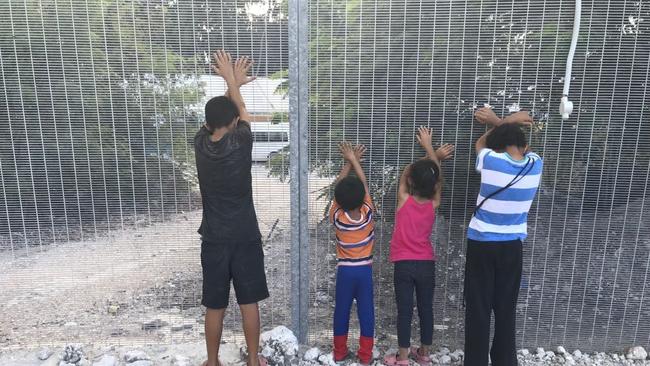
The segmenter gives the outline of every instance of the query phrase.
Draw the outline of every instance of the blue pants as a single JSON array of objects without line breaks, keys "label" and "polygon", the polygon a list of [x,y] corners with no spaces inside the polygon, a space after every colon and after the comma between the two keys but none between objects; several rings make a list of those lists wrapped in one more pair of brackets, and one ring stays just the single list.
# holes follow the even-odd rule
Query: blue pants
[{"label": "blue pants", "polygon": [[365,265],[361,266],[338,266],[336,281],[336,292],[334,316],[334,336],[348,336],[350,313],[353,300],[356,299],[358,316],[360,325],[360,332],[362,337],[374,337],[374,313],[373,292],[372,265]]}]

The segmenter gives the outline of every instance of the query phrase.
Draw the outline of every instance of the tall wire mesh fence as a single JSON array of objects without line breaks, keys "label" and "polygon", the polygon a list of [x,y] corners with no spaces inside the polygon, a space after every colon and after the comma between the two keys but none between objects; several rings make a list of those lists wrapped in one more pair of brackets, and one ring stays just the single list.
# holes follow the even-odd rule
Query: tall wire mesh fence
[{"label": "tall wire mesh fence", "polygon": [[[396,310],[393,298],[392,267],[387,258],[394,216],[396,184],[401,168],[422,155],[414,143],[415,127],[426,124],[435,130],[436,143],[456,143],[456,158],[444,164],[445,186],[434,237],[438,256],[434,339],[437,344],[461,346],[463,317],[462,298],[465,233],[478,189],[478,177],[473,171],[473,142],[485,129],[472,122],[472,112],[487,103],[500,112],[531,110],[537,122],[529,136],[532,147],[546,159],[543,182],[530,216],[518,315],[518,340],[521,346],[563,346],[603,351],[633,344],[650,345],[648,270],[650,266],[650,237],[646,206],[650,158],[647,92],[650,50],[648,2],[583,1],[583,24],[575,60],[571,97],[577,107],[571,119],[563,122],[556,113],[572,26],[573,2],[565,0],[523,1],[309,0],[309,79],[294,87],[309,89],[309,206],[310,244],[309,341],[327,342],[331,335],[335,265],[334,240],[325,216],[331,194],[330,185],[341,164],[336,145],[342,139],[365,144],[369,149],[364,163],[377,209],[377,240],[374,266],[378,341],[394,344]],[[224,84],[208,72],[209,51],[222,48],[255,58],[257,81],[243,90],[248,106],[262,126],[255,134],[259,161],[253,168],[255,201],[265,245],[267,271],[272,297],[262,305],[263,327],[291,324],[290,230],[288,171],[290,156],[283,135],[287,120],[287,34],[286,1],[200,0],[138,1],[124,0],[5,0],[0,6],[6,20],[0,24],[0,186],[0,347],[64,342],[74,339],[128,344],[193,340],[201,336],[199,237],[195,232],[201,216],[191,139],[203,121],[202,106],[206,98],[224,93]],[[228,337],[240,336],[237,311],[228,313]]]},{"label": "tall wire mesh fence", "polygon": [[[396,312],[392,281],[392,266],[387,260],[394,216],[396,184],[402,167],[423,155],[413,138],[418,125],[433,127],[436,143],[455,143],[456,158],[443,164],[445,179],[442,207],[438,210],[435,243],[438,255],[435,303],[435,343],[457,346],[463,344],[463,278],[466,231],[479,185],[474,170],[474,141],[486,130],[471,120],[474,109],[489,104],[500,114],[529,109],[537,122],[529,137],[532,148],[545,158],[543,182],[529,219],[529,237],[525,244],[524,275],[517,312],[519,346],[551,346],[560,344],[583,349],[614,349],[632,344],[649,344],[650,329],[644,319],[649,312],[647,281],[649,252],[646,199],[650,151],[643,142],[649,135],[646,98],[650,50],[647,24],[643,23],[650,9],[646,2],[583,1],[582,26],[573,71],[572,97],[577,108],[570,120],[562,121],[557,112],[562,91],[565,62],[572,33],[574,1],[530,1],[354,1],[312,0],[310,24],[310,159],[313,168],[325,174],[336,174],[341,165],[336,144],[343,140],[364,144],[369,148],[364,166],[377,207],[377,240],[374,265],[378,333],[394,336]],[[312,243],[314,258],[328,257],[328,263],[316,262],[312,269],[312,295],[316,302],[326,300],[312,309],[311,336],[322,337],[321,322],[330,319],[334,282],[334,242],[325,222],[316,229]]]},{"label": "tall wire mesh fence", "polygon": [[[279,152],[288,142],[287,104],[283,90],[287,58],[286,16],[281,3],[273,1],[255,4],[243,1],[9,0],[0,3],[0,11],[6,18],[0,27],[0,71],[2,78],[0,97],[0,180],[2,184],[0,223],[0,345],[28,345],[71,341],[125,343],[196,340],[202,330],[200,242],[196,232],[202,216],[194,163],[193,136],[203,123],[203,105],[208,98],[225,93],[225,84],[209,71],[210,52],[221,48],[254,58],[257,81],[241,89],[258,126],[255,130],[254,194],[267,257],[272,298],[261,306],[265,327],[288,323],[289,294],[284,283],[288,282],[289,192],[287,183],[270,174],[269,159],[273,158],[278,171],[289,162]],[[240,335],[238,312],[232,311],[226,320],[229,337]]]}]

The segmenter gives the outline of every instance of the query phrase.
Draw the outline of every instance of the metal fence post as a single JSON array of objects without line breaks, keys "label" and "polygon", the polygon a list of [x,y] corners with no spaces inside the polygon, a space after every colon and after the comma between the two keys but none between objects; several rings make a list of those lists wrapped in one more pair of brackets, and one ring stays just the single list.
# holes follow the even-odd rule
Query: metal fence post
[{"label": "metal fence post", "polygon": [[288,4],[289,8],[289,105],[290,139],[291,237],[291,282],[292,328],[300,343],[305,344],[307,339],[308,327],[309,274],[308,179],[308,32],[308,0],[289,0]]}]

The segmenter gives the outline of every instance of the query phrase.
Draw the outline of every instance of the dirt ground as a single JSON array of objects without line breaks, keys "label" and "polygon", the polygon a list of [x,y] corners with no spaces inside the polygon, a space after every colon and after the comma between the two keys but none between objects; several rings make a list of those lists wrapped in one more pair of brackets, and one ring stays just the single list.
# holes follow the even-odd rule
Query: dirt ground
[{"label": "dirt ground", "polygon": [[[201,211],[176,214],[167,222],[108,233],[99,240],[46,245],[40,248],[0,253],[0,348],[33,348],[42,345],[58,345],[70,342],[89,344],[134,345],[152,343],[191,342],[201,339],[203,310],[200,305],[201,288],[200,239],[196,232],[201,218]],[[289,184],[270,178],[263,167],[257,166],[253,169],[255,202],[264,243],[271,298],[262,304],[262,320],[266,328],[280,324],[289,324],[288,304],[290,284]],[[312,177],[313,204],[322,211],[326,202],[316,200],[317,189],[327,184],[329,180]],[[236,307],[231,307],[226,321],[228,330],[238,329],[239,320]],[[235,340],[237,332],[226,332],[225,338]]]},{"label": "dirt ground", "polygon": [[[0,252],[0,350],[34,349],[44,345],[60,346],[71,342],[94,346],[135,346],[149,344],[188,344],[202,340],[203,310],[200,305],[201,281],[198,228],[201,212],[196,211],[178,214],[164,223],[111,232],[97,241],[60,243],[26,251]],[[650,255],[649,222],[637,219],[650,214],[650,203],[638,200],[604,213],[589,215],[578,213],[571,202],[554,204],[549,192],[542,188],[537,205],[539,212],[555,212],[555,216],[532,216],[529,221],[529,237],[524,248],[524,272],[518,308],[518,339],[522,347],[555,347],[559,345],[585,351],[620,351],[635,344],[647,346],[650,333],[648,324],[650,289],[645,283]],[[267,274],[271,298],[260,304],[264,330],[280,325],[290,325],[290,230],[289,185],[268,177],[265,168],[256,165],[254,172],[255,201],[264,242]],[[436,225],[437,285],[435,300],[435,345],[456,349],[462,344],[462,290],[465,218],[451,216],[444,206],[439,211]],[[329,224],[321,222],[327,201],[317,199],[319,192],[330,181],[313,176],[310,181],[311,238],[309,344],[325,348],[330,347],[335,275],[334,249]],[[377,342],[384,350],[394,345],[395,309],[392,291],[392,267],[387,259],[392,220],[378,216],[374,269]],[[226,320],[225,341],[241,343],[240,321],[236,305],[232,300]],[[357,323],[353,312],[351,319],[351,337],[357,337]],[[622,233],[613,232],[615,227],[626,227]],[[417,321],[412,335],[417,341]]]}]

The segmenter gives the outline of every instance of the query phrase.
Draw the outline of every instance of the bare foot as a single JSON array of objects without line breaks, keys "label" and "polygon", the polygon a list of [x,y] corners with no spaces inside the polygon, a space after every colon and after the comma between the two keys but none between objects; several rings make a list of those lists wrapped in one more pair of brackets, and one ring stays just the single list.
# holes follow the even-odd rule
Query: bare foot
[{"label": "bare foot", "polygon": [[249,358],[247,362],[247,366],[268,366],[268,364],[267,359],[260,355],[256,356],[258,357],[252,358],[254,357]]},{"label": "bare foot", "polygon": [[210,365],[208,361],[207,360],[205,361],[200,365],[203,366],[221,366],[220,362],[218,360],[214,365]]}]

